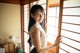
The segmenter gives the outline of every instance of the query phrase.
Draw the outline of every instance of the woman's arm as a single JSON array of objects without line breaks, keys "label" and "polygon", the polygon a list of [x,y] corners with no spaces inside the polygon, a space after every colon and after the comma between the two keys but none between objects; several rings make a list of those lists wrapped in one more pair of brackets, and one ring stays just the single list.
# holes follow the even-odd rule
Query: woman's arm
[{"label": "woman's arm", "polygon": [[34,44],[35,47],[38,53],[40,53],[41,48],[41,44],[40,35],[40,31],[37,29],[35,29],[33,33],[32,31],[32,36]]},{"label": "woman's arm", "polygon": [[41,35],[39,30],[37,29],[35,29],[35,30],[32,34],[34,45],[38,53],[41,53],[45,51],[49,50],[54,47],[58,45],[60,42],[60,38],[55,41],[54,45],[48,46],[45,48],[41,47],[41,43],[40,36]]}]

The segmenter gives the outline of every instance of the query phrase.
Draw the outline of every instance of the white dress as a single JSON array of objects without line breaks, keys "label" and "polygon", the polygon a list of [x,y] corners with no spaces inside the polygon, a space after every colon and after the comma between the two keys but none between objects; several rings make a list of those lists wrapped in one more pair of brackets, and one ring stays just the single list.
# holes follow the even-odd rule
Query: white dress
[{"label": "white dress", "polygon": [[[42,34],[41,37],[41,47],[46,47],[47,45],[47,36],[45,32],[41,26],[40,24],[36,24],[32,27],[35,27],[35,28],[30,30],[30,36],[32,31],[33,32],[35,29],[36,27],[38,30],[40,30],[41,34]],[[31,35],[31,40],[34,47],[33,39]],[[45,52],[44,51],[44,53],[45,53]]]}]

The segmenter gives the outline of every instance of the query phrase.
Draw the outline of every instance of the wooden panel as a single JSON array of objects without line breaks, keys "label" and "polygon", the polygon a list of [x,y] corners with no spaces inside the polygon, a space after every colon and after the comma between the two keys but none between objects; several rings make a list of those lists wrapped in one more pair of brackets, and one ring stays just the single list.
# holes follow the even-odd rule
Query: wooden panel
[{"label": "wooden panel", "polygon": [[22,4],[28,4],[35,1],[39,1],[37,0],[22,0]]},{"label": "wooden panel", "polygon": [[58,7],[60,4],[60,0],[49,0],[49,7]]},{"label": "wooden panel", "polygon": [[0,0],[0,3],[9,3],[16,4],[20,4],[20,0]]},{"label": "wooden panel", "polygon": [[57,3],[53,4],[49,4],[49,7],[59,7],[60,5],[60,3]]},{"label": "wooden panel", "polygon": [[24,27],[24,5],[19,6],[21,7],[21,12],[20,10],[21,14],[21,37],[22,39],[21,38],[22,44],[22,48],[24,51],[24,31],[23,33]]},{"label": "wooden panel", "polygon": [[49,0],[49,4],[53,4],[58,3],[61,1],[59,0]]},{"label": "wooden panel", "polygon": [[5,53],[14,53],[15,51],[15,44],[12,42],[7,42],[3,44],[2,43],[2,48],[5,48]]},{"label": "wooden panel", "polygon": [[37,0],[0,0],[0,3],[8,3],[17,4],[21,4],[19,3],[24,4],[28,4],[35,1],[39,1]]}]

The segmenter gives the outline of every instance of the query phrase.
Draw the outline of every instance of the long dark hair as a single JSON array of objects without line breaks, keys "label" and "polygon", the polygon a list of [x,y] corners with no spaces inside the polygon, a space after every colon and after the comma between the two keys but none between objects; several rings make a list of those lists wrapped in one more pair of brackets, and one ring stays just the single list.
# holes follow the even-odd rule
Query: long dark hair
[{"label": "long dark hair", "polygon": [[[30,16],[29,20],[28,31],[30,31],[30,28],[37,22],[32,18],[31,14],[35,15],[38,10],[41,10],[39,11],[44,12],[44,10],[42,6],[37,4],[35,6],[34,4],[30,10]],[[32,45],[31,42],[31,38],[30,36],[28,42],[30,46]],[[42,23],[39,24],[43,25],[44,21],[44,19]],[[43,26],[42,26],[43,28],[45,27]]]}]

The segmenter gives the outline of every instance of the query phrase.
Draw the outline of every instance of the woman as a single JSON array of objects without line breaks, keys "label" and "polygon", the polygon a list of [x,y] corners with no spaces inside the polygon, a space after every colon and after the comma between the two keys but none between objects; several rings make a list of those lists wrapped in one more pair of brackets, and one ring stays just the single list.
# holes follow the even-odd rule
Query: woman
[{"label": "woman", "polygon": [[44,10],[42,6],[38,5],[33,5],[30,11],[30,14],[29,25],[28,29],[30,37],[31,37],[31,40],[30,47],[32,44],[33,48],[30,53],[47,53],[44,51],[46,51],[56,46],[60,43],[60,39],[62,38],[58,37],[53,45],[49,46],[47,46],[47,39],[46,34],[41,25],[40,25],[42,22],[44,18]]}]

